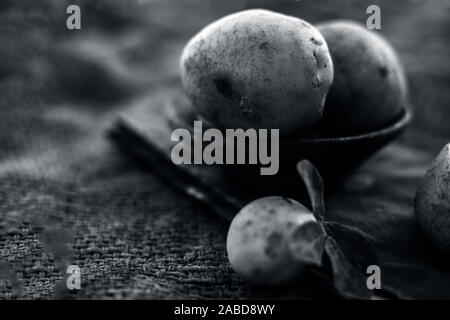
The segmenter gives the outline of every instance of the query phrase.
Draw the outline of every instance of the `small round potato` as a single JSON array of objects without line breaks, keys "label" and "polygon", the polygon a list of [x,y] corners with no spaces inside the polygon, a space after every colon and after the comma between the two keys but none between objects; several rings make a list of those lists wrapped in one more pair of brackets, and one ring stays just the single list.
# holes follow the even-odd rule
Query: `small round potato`
[{"label": "small round potato", "polygon": [[323,118],[326,128],[333,132],[344,134],[359,134],[382,128],[396,119],[404,106],[406,91],[405,77],[403,69],[394,50],[383,37],[359,24],[349,21],[333,21],[316,25],[328,44],[334,67],[334,80],[326,101]]},{"label": "small round potato", "polygon": [[333,67],[326,43],[316,28],[301,19],[261,9],[255,9],[235,13],[214,22],[207,26],[191,39],[184,49],[181,58],[181,79],[186,92],[199,116],[221,128],[270,128],[280,129],[280,135],[286,135],[298,130],[310,127],[321,119],[325,98],[331,85],[333,77]]},{"label": "small round potato", "polygon": [[450,144],[447,144],[431,165],[420,184],[416,194],[414,208],[415,215],[420,227],[430,240],[450,258]]},{"label": "small round potato", "polygon": [[227,251],[230,264],[237,273],[252,284],[261,286],[266,285],[272,286],[285,284],[294,280],[303,273],[307,266],[317,260],[315,246],[324,232],[310,210],[292,199],[275,196],[258,199],[246,205],[235,217],[230,226],[227,238]]}]

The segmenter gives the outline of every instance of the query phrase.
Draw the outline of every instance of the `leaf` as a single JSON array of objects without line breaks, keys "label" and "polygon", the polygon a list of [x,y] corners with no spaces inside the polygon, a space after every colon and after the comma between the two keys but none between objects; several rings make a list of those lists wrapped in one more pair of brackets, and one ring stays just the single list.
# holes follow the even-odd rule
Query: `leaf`
[{"label": "leaf", "polygon": [[[375,248],[361,230],[332,222],[325,222],[324,227],[328,234],[324,242],[324,247],[325,257],[328,261],[332,277],[333,286],[337,293],[343,297],[354,299],[383,299],[387,298],[392,299],[398,299],[402,297],[391,287],[383,285],[382,289],[372,290],[367,289],[366,281],[368,276],[365,272],[370,265],[379,265]],[[326,263],[322,266],[326,269]]]},{"label": "leaf", "polygon": [[347,226],[335,222],[327,221],[322,223],[328,235],[334,239],[339,245],[345,255],[354,266],[361,272],[365,272],[366,268],[370,265],[378,264],[378,259],[376,250],[374,246],[361,230],[353,227]]},{"label": "leaf", "polygon": [[338,243],[333,238],[328,236],[325,240],[324,247],[325,254],[329,261],[331,270],[333,285],[338,294],[345,298],[354,299],[370,299],[373,295],[366,285],[366,277],[351,264],[342,251]]},{"label": "leaf", "polygon": [[[375,248],[362,231],[356,228],[343,225],[335,222],[325,221],[324,186],[323,181],[320,174],[313,164],[307,160],[303,160],[297,163],[297,170],[306,187],[310,199],[312,210],[317,220],[319,220],[326,235],[321,238],[317,235],[317,240],[306,247],[295,246],[296,241],[292,241],[291,250],[293,256],[301,260],[302,256],[306,256],[311,257],[310,261],[317,261],[317,254],[323,251],[322,261],[318,264],[311,263],[311,266],[321,265],[319,269],[314,269],[313,274],[323,281],[326,279],[331,282],[334,290],[341,296],[347,298],[366,299],[378,297],[372,291],[367,288],[366,281],[367,278],[365,272],[368,266],[373,265],[378,265],[377,254]],[[391,297],[396,296],[390,292],[384,291],[378,291],[378,293],[388,295]],[[323,248],[319,248],[320,244]]]},{"label": "leaf", "polygon": [[305,159],[297,163],[297,170],[305,185],[310,199],[312,210],[317,220],[323,221],[325,217],[324,190],[324,186],[322,178],[320,174],[313,164],[309,161]]},{"label": "leaf", "polygon": [[321,224],[316,221],[311,221],[298,225],[293,229],[288,238],[288,246],[290,254],[295,260],[303,265],[315,266],[319,266],[322,264],[322,260],[324,247],[324,240],[326,236],[325,231]]}]

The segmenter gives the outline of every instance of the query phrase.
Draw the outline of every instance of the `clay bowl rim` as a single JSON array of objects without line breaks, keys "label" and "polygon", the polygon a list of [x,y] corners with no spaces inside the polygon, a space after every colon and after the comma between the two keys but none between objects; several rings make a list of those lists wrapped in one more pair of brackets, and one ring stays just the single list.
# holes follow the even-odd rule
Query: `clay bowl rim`
[{"label": "clay bowl rim", "polygon": [[297,145],[301,144],[305,145],[336,144],[340,144],[348,142],[355,142],[372,139],[380,138],[392,135],[401,132],[410,122],[412,118],[412,112],[411,108],[409,104],[405,104],[402,109],[402,113],[396,121],[392,122],[384,127],[364,133],[358,134],[357,135],[343,136],[317,137],[319,138],[311,137],[306,138],[293,136],[280,139],[280,144],[287,145]]}]

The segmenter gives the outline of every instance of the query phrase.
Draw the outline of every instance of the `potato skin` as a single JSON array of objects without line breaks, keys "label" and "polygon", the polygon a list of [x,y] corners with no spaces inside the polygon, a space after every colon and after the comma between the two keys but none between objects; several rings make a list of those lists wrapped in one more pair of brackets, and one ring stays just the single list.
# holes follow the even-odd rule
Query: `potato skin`
[{"label": "potato skin", "polygon": [[430,168],[425,175],[420,184],[415,197],[414,210],[415,216],[422,230],[430,240],[450,258],[450,144],[447,144],[437,157],[432,163]]},{"label": "potato skin", "polygon": [[294,280],[301,274],[305,267],[293,259],[289,252],[288,243],[289,234],[298,225],[311,221],[316,221],[312,213],[298,202],[291,199],[275,196],[258,199],[246,205],[235,217],[231,223],[227,238],[227,252],[230,263],[235,271],[252,284],[261,286],[266,285],[272,286],[284,284]]},{"label": "potato skin", "polygon": [[334,80],[326,101],[323,118],[323,123],[328,130],[342,134],[359,134],[382,128],[396,119],[403,109],[406,95],[406,79],[400,62],[393,48],[383,37],[368,29],[364,26],[354,22],[342,20],[337,20],[316,25],[327,42],[334,66]]},{"label": "potato skin", "polygon": [[208,25],[190,40],[184,49],[181,58],[181,77],[184,88],[198,114],[203,118],[221,128],[280,128],[280,135],[287,135],[297,130],[309,127],[318,122],[321,118],[325,98],[333,78],[333,67],[326,43],[316,28],[301,19],[261,9],[254,9],[228,15]]}]

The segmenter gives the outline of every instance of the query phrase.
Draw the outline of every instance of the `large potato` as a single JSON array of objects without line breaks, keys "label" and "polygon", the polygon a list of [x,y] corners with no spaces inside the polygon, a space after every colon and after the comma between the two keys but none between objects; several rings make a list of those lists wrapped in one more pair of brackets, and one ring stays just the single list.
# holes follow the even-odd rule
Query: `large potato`
[{"label": "large potato", "polygon": [[280,135],[285,135],[314,124],[320,120],[326,95],[333,79],[333,67],[326,43],[316,28],[301,19],[264,10],[247,10],[227,16],[207,26],[191,39],[184,49],[181,58],[181,76],[183,85],[197,112],[200,116],[221,128],[280,128]]},{"label": "large potato", "polygon": [[431,165],[420,184],[416,194],[414,208],[415,216],[421,228],[428,237],[432,240],[434,244],[450,257],[450,144],[447,144]]},{"label": "large potato", "polygon": [[317,25],[317,27],[327,41],[334,67],[334,80],[326,101],[323,120],[329,130],[344,134],[353,134],[362,133],[381,128],[387,125],[398,117],[404,105],[406,91],[405,78],[402,67],[394,50],[384,38],[361,25],[350,21],[333,21]]}]

